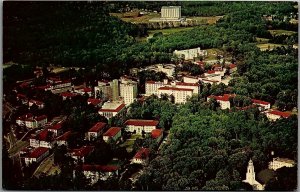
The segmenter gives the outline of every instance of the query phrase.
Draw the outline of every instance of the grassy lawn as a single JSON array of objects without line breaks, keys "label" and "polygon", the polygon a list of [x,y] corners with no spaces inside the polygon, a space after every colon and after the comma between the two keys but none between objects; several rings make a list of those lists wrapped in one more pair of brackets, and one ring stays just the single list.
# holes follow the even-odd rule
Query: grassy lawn
[{"label": "grassy lawn", "polygon": [[127,147],[126,148],[127,151],[131,151],[135,140],[138,138],[142,138],[142,136],[137,134],[133,134],[135,135],[131,135],[131,137],[124,142],[124,143],[119,146],[123,147]]},{"label": "grassy lawn", "polygon": [[216,60],[216,57],[218,54],[222,54],[222,51],[221,50],[216,48],[211,48],[213,49],[206,49],[208,53],[207,58],[206,56],[205,60]]},{"label": "grassy lawn", "polygon": [[9,155],[13,155],[21,150],[25,147],[29,146],[29,142],[25,141],[19,141],[8,151],[9,153]]},{"label": "grassy lawn", "polygon": [[263,44],[268,43],[270,39],[264,38],[260,38],[256,37],[256,40],[258,44]]},{"label": "grassy lawn", "polygon": [[264,51],[268,49],[272,50],[273,49],[277,47],[285,46],[287,45],[279,44],[268,43],[264,44],[257,44],[257,47],[262,51]]},{"label": "grassy lawn", "polygon": [[216,24],[217,21],[223,17],[224,16],[214,16],[210,17],[188,17],[188,19],[190,19],[198,21],[203,21],[203,23],[214,24]]},{"label": "grassy lawn", "polygon": [[297,32],[285,30],[268,30],[273,36],[280,35],[292,35],[296,33],[297,33]]},{"label": "grassy lawn", "polygon": [[125,16],[124,13],[110,13],[111,16],[114,16],[119,18],[126,22],[141,23],[148,23],[150,19],[157,18],[161,17],[159,13],[149,13],[149,14],[137,17],[138,16],[128,17],[123,17]]}]

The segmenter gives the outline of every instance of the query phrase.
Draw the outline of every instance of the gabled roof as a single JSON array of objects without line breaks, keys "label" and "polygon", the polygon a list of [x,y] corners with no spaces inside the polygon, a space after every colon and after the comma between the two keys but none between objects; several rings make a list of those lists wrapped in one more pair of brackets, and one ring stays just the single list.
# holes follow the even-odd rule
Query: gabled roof
[{"label": "gabled roof", "polygon": [[216,73],[215,72],[214,70],[209,70],[205,73],[212,74]]},{"label": "gabled roof", "polygon": [[47,141],[48,140],[48,136],[49,132],[47,129],[45,129],[39,133],[36,137],[37,140],[43,141]]},{"label": "gabled roof", "polygon": [[29,103],[33,103],[37,105],[43,105],[44,103],[40,101],[31,99],[29,102]]},{"label": "gabled roof", "polygon": [[31,158],[38,158],[39,157],[48,151],[50,150],[48,148],[40,147],[39,147],[37,148],[32,152],[30,153],[28,157]]},{"label": "gabled roof", "polygon": [[160,129],[155,129],[151,131],[151,137],[155,139],[159,137],[163,134],[163,131]]},{"label": "gabled roof", "polygon": [[176,85],[189,86],[197,86],[198,87],[199,86],[198,83],[190,83],[180,82],[176,82]]},{"label": "gabled roof", "polygon": [[60,94],[62,97],[73,97],[77,96],[77,94],[69,92],[64,92]]},{"label": "gabled roof", "polygon": [[68,140],[68,139],[70,136],[72,132],[70,131],[67,132],[57,138],[56,140],[60,141],[64,141]]},{"label": "gabled roof", "polygon": [[125,124],[126,125],[142,126],[157,126],[159,122],[159,121],[154,120],[150,120],[136,119],[130,119],[126,121]]},{"label": "gabled roof", "polygon": [[92,90],[93,89],[88,87],[85,87],[81,88],[77,88],[76,90],[84,92],[91,92]]},{"label": "gabled roof", "polygon": [[103,129],[104,129],[104,128],[106,125],[106,123],[100,122],[96,123],[89,131],[90,132],[98,132]]},{"label": "gabled roof", "polygon": [[84,146],[78,149],[74,149],[72,152],[72,156],[75,156],[84,157],[88,155],[94,150],[94,146]]},{"label": "gabled roof", "polygon": [[26,120],[33,117],[33,115],[34,114],[29,113],[25,114],[17,118],[17,120]]},{"label": "gabled roof", "polygon": [[76,170],[89,171],[93,171],[108,172],[113,172],[118,170],[119,168],[118,166],[112,165],[97,165],[83,164],[81,167],[80,165],[75,168]]},{"label": "gabled roof", "polygon": [[234,64],[229,64],[229,68],[232,69],[236,67],[236,65]]},{"label": "gabled roof", "polygon": [[95,106],[101,103],[101,99],[93,98],[88,98],[87,102],[90,103]]},{"label": "gabled roof", "polygon": [[166,90],[181,91],[193,91],[193,89],[184,88],[170,87],[161,87],[157,89],[162,90]]},{"label": "gabled roof", "polygon": [[255,104],[268,105],[271,103],[263,101],[260,100],[252,99],[252,102]]},{"label": "gabled roof", "polygon": [[40,121],[48,118],[47,117],[46,115],[42,115],[35,118],[36,121]]},{"label": "gabled roof", "polygon": [[62,129],[62,124],[60,123],[58,123],[54,125],[47,129],[56,130]]},{"label": "gabled roof", "polygon": [[290,112],[283,112],[278,110],[275,110],[271,111],[267,112],[267,113],[279,116],[284,118],[288,118],[291,114]]},{"label": "gabled roof", "polygon": [[26,95],[22,94],[18,93],[20,94],[17,94],[17,97],[21,99],[22,98],[23,99],[27,99]]},{"label": "gabled roof", "polygon": [[121,131],[121,128],[119,127],[111,127],[110,129],[103,134],[103,136],[114,137],[117,133]]},{"label": "gabled roof", "polygon": [[150,152],[149,148],[142,148],[135,154],[134,158],[137,159],[145,159],[149,157]]},{"label": "gabled roof", "polygon": [[231,97],[235,97],[235,94],[225,94],[222,96],[216,96],[212,95],[207,97],[210,98],[214,98],[219,101],[229,101],[230,96]]}]

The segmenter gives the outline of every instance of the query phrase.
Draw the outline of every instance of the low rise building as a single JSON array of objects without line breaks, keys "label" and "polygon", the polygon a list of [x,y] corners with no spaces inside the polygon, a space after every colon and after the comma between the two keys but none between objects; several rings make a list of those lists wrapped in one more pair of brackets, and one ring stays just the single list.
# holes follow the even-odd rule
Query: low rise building
[{"label": "low rise building", "polygon": [[49,155],[49,149],[47,148],[41,147],[39,147],[35,149],[26,157],[25,158],[25,164],[28,166],[34,162],[38,163],[42,161],[43,159]]},{"label": "low rise building", "polygon": [[99,98],[103,100],[112,100],[112,89],[109,82],[107,81],[98,81],[98,87],[97,85],[94,89],[95,98]]},{"label": "low rise building", "polygon": [[70,99],[72,99],[74,97],[78,95],[78,94],[70,92],[62,92],[60,95],[62,96],[63,100]]},{"label": "low rise building", "polygon": [[38,109],[40,109],[44,108],[44,102],[43,102],[36,100],[31,99],[28,103],[29,107],[30,107],[35,104],[36,105],[38,106]]},{"label": "low rise building", "polygon": [[172,53],[175,55],[180,58],[182,58],[186,60],[191,60],[200,56],[207,56],[207,51],[205,50],[201,50],[200,47],[196,48],[183,50],[176,50]]},{"label": "low rise building", "polygon": [[21,94],[20,93],[16,95],[18,96],[16,97],[18,101],[19,101],[23,102],[21,103],[27,105],[28,103],[28,98],[25,96],[27,95]]},{"label": "low rise building", "polygon": [[149,160],[150,150],[149,148],[141,148],[135,155],[132,160],[132,163],[143,164],[143,165],[147,164]]},{"label": "low rise building", "polygon": [[49,131],[46,129],[44,129],[44,130],[35,135],[34,135],[29,139],[30,143],[30,146],[33,147],[37,148],[38,147],[51,148],[49,149],[53,148],[56,142],[56,141],[54,137],[54,133]]},{"label": "low rise building", "polygon": [[40,116],[27,119],[23,122],[25,122],[25,125],[26,127],[31,129],[40,127],[44,126],[47,122],[47,117],[46,115],[42,115]]},{"label": "low rise building", "polygon": [[88,140],[91,141],[96,139],[102,135],[107,124],[102,122],[99,122],[95,124],[88,132]]},{"label": "low rise building", "polygon": [[151,132],[151,138],[156,139],[157,143],[160,143],[162,141],[163,137],[163,130],[161,129],[153,129]]},{"label": "low rise building", "polygon": [[130,119],[126,121],[125,124],[128,130],[128,131],[133,132],[135,131],[138,134],[142,134],[143,130],[145,133],[149,133],[153,130],[156,129],[159,122],[159,121],[154,120],[150,120],[134,119]]},{"label": "low rise building", "polygon": [[83,88],[78,88],[74,90],[74,92],[80,94],[81,95],[88,94],[90,98],[92,95],[92,88],[86,87],[81,87]]},{"label": "low rise building", "polygon": [[287,158],[282,158],[276,157],[278,158],[272,158],[274,159],[270,162],[269,163],[269,169],[277,170],[278,169],[284,167],[294,167],[295,165],[295,161],[292,160]]},{"label": "low rise building", "polygon": [[236,97],[235,96],[234,94],[225,94],[222,96],[213,96],[215,95],[208,96],[207,101],[208,101],[213,98],[217,100],[217,101],[220,105],[221,109],[230,109],[230,100],[228,100],[232,97]]},{"label": "low rise building", "polygon": [[267,116],[269,120],[273,121],[277,121],[275,120],[282,118],[287,118],[292,114],[289,112],[284,112],[277,110],[271,110],[266,112],[266,116]]},{"label": "low rise building", "polygon": [[25,121],[28,119],[33,119],[34,116],[30,113],[26,113],[28,114],[25,114],[21,116],[16,119],[16,124],[18,124],[20,126],[25,126]]},{"label": "low rise building", "polygon": [[55,137],[56,135],[56,137],[61,135],[63,132],[63,130],[62,123],[58,123],[48,128],[48,131],[52,132],[52,134],[53,132]]},{"label": "low rise building", "polygon": [[120,102],[105,102],[102,107],[102,108],[97,112],[101,115],[107,118],[108,119],[109,119],[115,116],[124,114],[126,110],[125,110],[126,108],[124,103]]},{"label": "low rise building", "polygon": [[86,158],[86,157],[90,155],[94,150],[94,146],[84,146],[78,149],[73,149],[70,153],[71,156],[75,161],[76,162],[82,161],[80,162],[84,163]]},{"label": "low rise building", "polygon": [[90,180],[90,184],[92,185],[96,183],[100,180],[106,180],[110,177],[114,175],[118,175],[118,173],[119,167],[114,165],[96,165],[85,164],[81,165],[78,165],[73,172],[74,179],[76,177],[75,170],[80,171],[82,171],[86,178]]},{"label": "low rise building", "polygon": [[111,142],[109,141],[116,142],[121,136],[121,128],[119,127],[112,127],[108,129],[103,135],[103,140],[106,142]]},{"label": "low rise building", "polygon": [[266,110],[270,109],[270,103],[269,102],[253,99],[252,100],[253,104],[258,106],[260,111]]},{"label": "low rise building", "polygon": [[59,146],[63,145],[68,146],[69,139],[72,133],[71,131],[68,131],[63,134],[64,135],[59,136],[56,140],[57,145]]},{"label": "low rise building", "polygon": [[94,106],[95,107],[100,107],[102,103],[102,100],[100,99],[94,98],[90,98],[87,100],[87,104],[90,105],[90,104]]}]

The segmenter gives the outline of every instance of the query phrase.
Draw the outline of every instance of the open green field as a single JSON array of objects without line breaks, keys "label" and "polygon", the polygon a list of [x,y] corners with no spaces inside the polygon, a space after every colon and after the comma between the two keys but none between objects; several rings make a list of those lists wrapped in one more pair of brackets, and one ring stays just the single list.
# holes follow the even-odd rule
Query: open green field
[{"label": "open green field", "polygon": [[216,24],[217,21],[223,17],[224,16],[212,16],[210,17],[188,17],[188,19],[190,19],[203,22],[204,23],[206,23],[211,25],[212,24]]},{"label": "open green field", "polygon": [[270,39],[264,38],[262,38],[256,37],[256,40],[258,44],[263,44],[268,43]]},{"label": "open green field", "polygon": [[282,35],[292,35],[298,32],[293,31],[283,30],[279,29],[281,30],[268,30],[273,36]]},{"label": "open green field", "polygon": [[15,145],[8,151],[10,156],[14,155],[15,154],[24,148],[28,146],[29,146],[29,142],[27,141],[19,141],[21,140],[17,141]]},{"label": "open green field", "polygon": [[136,16],[139,14],[134,14],[133,12],[133,15],[129,17],[126,17],[125,13],[110,13],[111,16],[113,16],[117,17],[126,22],[139,23],[148,23],[150,19],[157,18],[161,17],[159,13],[150,13],[146,15],[140,16]]},{"label": "open green field", "polygon": [[257,44],[257,47],[262,51],[264,51],[268,49],[272,50],[273,49],[277,47],[286,46],[288,45],[279,44],[267,43],[263,44]]},{"label": "open green field", "polygon": [[206,49],[208,54],[206,58],[204,59],[207,60],[215,60],[217,55],[220,54],[224,53],[219,49],[215,48],[210,48],[212,49]]},{"label": "open green field", "polygon": [[142,138],[142,136],[137,134],[133,134],[135,135],[131,135],[131,137],[124,142],[124,143],[119,146],[122,147],[126,147],[127,152],[128,151],[131,151],[135,140],[138,138]]}]

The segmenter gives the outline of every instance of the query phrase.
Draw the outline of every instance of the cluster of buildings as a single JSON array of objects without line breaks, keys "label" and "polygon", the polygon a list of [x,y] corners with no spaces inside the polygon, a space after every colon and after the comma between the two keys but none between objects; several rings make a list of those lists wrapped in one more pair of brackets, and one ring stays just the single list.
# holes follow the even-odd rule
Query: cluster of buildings
[{"label": "cluster of buildings", "polygon": [[201,50],[200,47],[198,47],[196,48],[188,49],[184,50],[176,50],[172,53],[175,55],[179,58],[186,60],[194,60],[194,59],[199,57],[202,56],[207,56],[207,54],[208,54],[206,50]]},{"label": "cluster of buildings", "polygon": [[[248,163],[246,175],[246,179],[242,181],[249,184],[253,187],[253,190],[264,190],[265,188],[265,183],[260,183],[256,178],[256,174],[255,174],[253,161],[250,159]],[[275,171],[280,168],[285,167],[294,167],[295,165],[295,161],[292,160],[287,158],[282,158],[276,157],[278,158],[273,158],[273,160],[269,162],[269,164],[268,169],[271,170]]]}]

